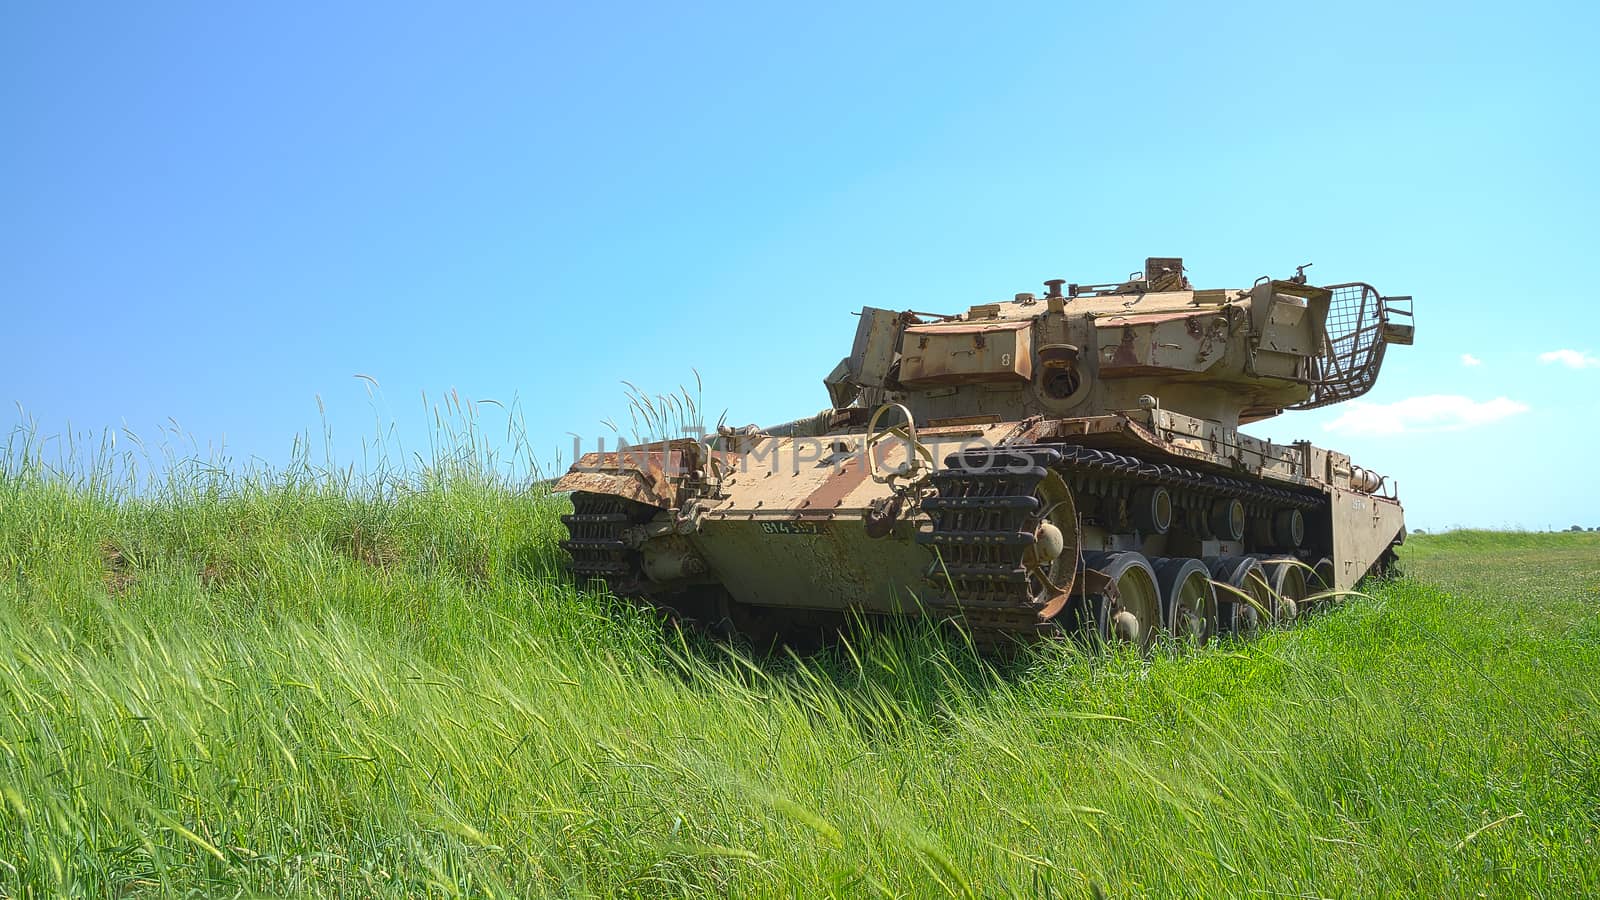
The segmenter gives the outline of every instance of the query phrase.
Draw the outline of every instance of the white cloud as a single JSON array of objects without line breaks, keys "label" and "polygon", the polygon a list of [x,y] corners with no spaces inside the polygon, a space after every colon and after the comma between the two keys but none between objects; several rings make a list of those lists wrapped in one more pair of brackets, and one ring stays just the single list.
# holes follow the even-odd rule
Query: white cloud
[{"label": "white cloud", "polygon": [[1324,430],[1356,434],[1387,435],[1460,430],[1489,424],[1528,411],[1528,405],[1503,397],[1480,402],[1458,395],[1428,395],[1409,398],[1386,404],[1353,401],[1347,404],[1339,416],[1323,426]]},{"label": "white cloud", "polygon": [[1589,353],[1568,349],[1559,349],[1539,354],[1539,361],[1544,364],[1559,363],[1571,369],[1600,368],[1600,358]]},{"label": "white cloud", "polygon": [[1477,367],[1482,365],[1482,360],[1470,354],[1461,354],[1460,359],[1461,365],[1468,367]]}]

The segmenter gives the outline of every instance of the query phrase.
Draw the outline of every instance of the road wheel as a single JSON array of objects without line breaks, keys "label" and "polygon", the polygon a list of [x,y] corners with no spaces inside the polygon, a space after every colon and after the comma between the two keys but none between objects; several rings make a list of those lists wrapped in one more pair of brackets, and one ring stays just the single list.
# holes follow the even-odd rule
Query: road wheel
[{"label": "road wheel", "polygon": [[1303,610],[1308,593],[1306,566],[1294,558],[1275,558],[1262,561],[1271,592],[1271,608],[1274,627],[1291,628],[1297,617]]},{"label": "road wheel", "polygon": [[1252,557],[1224,557],[1208,560],[1217,594],[1218,629],[1239,637],[1253,637],[1259,632],[1262,622],[1268,620],[1271,614],[1271,591],[1260,562]]},{"label": "road wheel", "polygon": [[1086,587],[1090,588],[1089,609],[1094,611],[1095,632],[1105,644],[1129,644],[1146,653],[1161,625],[1161,596],[1153,568],[1142,554],[1135,552],[1092,552],[1084,554]]},{"label": "road wheel", "polygon": [[1185,647],[1205,645],[1215,628],[1217,597],[1208,569],[1199,559],[1157,559],[1153,564],[1162,601],[1162,619],[1164,627],[1179,645]]}]

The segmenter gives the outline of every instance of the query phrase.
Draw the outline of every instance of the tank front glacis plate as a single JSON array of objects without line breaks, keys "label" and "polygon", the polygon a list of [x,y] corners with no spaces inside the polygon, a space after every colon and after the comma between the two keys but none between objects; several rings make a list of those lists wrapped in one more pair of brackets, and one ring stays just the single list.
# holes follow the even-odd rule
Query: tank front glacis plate
[{"label": "tank front glacis plate", "polygon": [[[937,593],[925,581],[934,557],[914,540],[922,516],[908,509],[892,532],[876,539],[867,534],[864,522],[871,503],[891,498],[890,487],[872,479],[863,449],[868,435],[857,433],[815,437],[763,439],[740,455],[724,458],[731,470],[720,483],[721,500],[711,502],[693,539],[717,579],[735,598],[754,605],[833,609],[859,608],[871,612],[908,612]],[[986,426],[954,426],[920,430],[918,438],[938,465],[965,445],[979,442],[996,443],[1017,430],[1017,422]],[[878,445],[878,471],[894,470],[908,460],[905,442],[892,438]]]},{"label": "tank front glacis plate", "polygon": [[933,592],[924,582],[932,557],[924,547],[913,542],[917,524],[905,521],[883,538],[869,538],[861,516],[820,517],[800,519],[752,515],[707,519],[693,541],[719,580],[737,600],[754,605],[816,609],[860,609],[867,612],[915,612],[922,596]]}]

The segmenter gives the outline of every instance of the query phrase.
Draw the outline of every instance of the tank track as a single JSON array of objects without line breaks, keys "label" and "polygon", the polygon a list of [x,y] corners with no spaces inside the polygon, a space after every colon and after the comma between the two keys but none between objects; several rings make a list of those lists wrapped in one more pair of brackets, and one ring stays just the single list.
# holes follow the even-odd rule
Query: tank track
[{"label": "tank track", "polygon": [[1086,611],[1071,602],[1055,623],[1041,620],[1042,601],[1036,597],[1023,558],[1035,541],[1030,523],[1042,512],[1036,490],[1051,470],[1059,472],[1076,493],[1088,485],[1105,494],[1107,488],[1158,485],[1210,497],[1311,511],[1327,501],[1319,493],[1292,490],[1078,445],[1010,446],[952,454],[931,478],[936,494],[925,498],[920,506],[933,522],[932,530],[918,533],[917,542],[933,546],[939,554],[926,579],[942,593],[928,605],[954,611],[965,621],[975,642],[992,645],[1029,640],[1048,633],[1080,628]]},{"label": "tank track", "polygon": [[933,546],[938,554],[926,580],[942,592],[928,602],[930,606],[947,608],[959,615],[977,644],[994,644],[1031,637],[1048,626],[1040,618],[1031,595],[1028,572],[1021,559],[1035,539],[1027,523],[1042,511],[1035,490],[1062,457],[1056,448],[1009,448],[950,455],[945,461],[946,467],[932,474],[931,481],[938,494],[924,498],[920,507],[932,520],[933,530],[917,533],[917,542]]},{"label": "tank track", "polygon": [[569,532],[569,538],[558,545],[569,554],[572,573],[580,581],[597,578],[604,580],[614,594],[625,595],[636,590],[643,577],[637,551],[630,548],[624,537],[625,530],[648,519],[654,509],[613,495],[579,492],[572,494],[574,512],[560,517]]}]

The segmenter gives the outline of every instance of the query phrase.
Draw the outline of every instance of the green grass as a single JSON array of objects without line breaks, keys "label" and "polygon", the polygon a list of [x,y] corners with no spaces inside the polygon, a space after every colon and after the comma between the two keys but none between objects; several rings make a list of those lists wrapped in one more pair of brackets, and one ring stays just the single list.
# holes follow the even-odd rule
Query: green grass
[{"label": "green grass", "polygon": [[0,476],[0,895],[901,896],[1576,896],[1600,894],[1600,695],[1600,535],[1459,533],[1415,538],[1404,550],[1402,577],[1288,632],[1179,657],[1090,656],[1065,643],[988,665],[936,628],[871,634],[813,660],[761,659],[663,629],[649,616],[563,581],[556,544],[565,503],[461,461],[412,478],[362,479],[301,467],[278,473],[181,467],[135,494],[102,466],[73,476],[47,472],[31,449],[13,446]]}]

